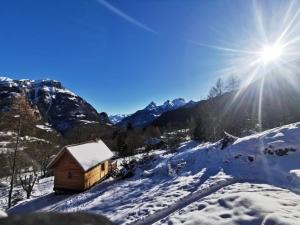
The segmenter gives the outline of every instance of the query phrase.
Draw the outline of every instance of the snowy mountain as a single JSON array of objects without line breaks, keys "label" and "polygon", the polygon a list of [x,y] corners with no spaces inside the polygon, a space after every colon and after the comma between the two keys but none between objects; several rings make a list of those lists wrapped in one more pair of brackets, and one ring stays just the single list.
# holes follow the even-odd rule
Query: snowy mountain
[{"label": "snowy mountain", "polygon": [[[39,182],[35,188],[34,195],[42,197],[25,201],[10,209],[8,213],[15,213],[39,211],[73,212],[82,211],[105,215],[116,224],[148,225],[153,224],[221,224],[225,225],[262,224],[299,224],[300,218],[300,123],[294,123],[241,138],[232,138],[232,142],[228,141],[228,137],[214,143],[200,143],[193,141],[183,142],[177,150],[157,150],[150,153],[150,160],[145,160],[141,154],[134,157],[139,163],[135,166],[134,175],[130,178],[119,180],[109,179],[82,193],[70,196],[55,196],[52,191],[53,179],[48,178]],[[2,189],[7,185],[3,179]]]},{"label": "snowy mountain", "polygon": [[0,111],[3,112],[8,111],[11,104],[14,98],[24,94],[31,103],[33,107],[37,108],[39,113],[44,121],[48,123],[58,131],[64,133],[78,125],[99,124],[104,124],[109,122],[107,115],[104,113],[99,113],[88,103],[83,99],[63,86],[59,81],[53,80],[15,80],[5,77],[0,77]]},{"label": "snowy mountain", "polygon": [[129,116],[132,114],[118,114],[114,115],[110,115],[109,118],[109,119],[112,124],[116,124],[123,120],[124,118]]},{"label": "snowy mountain", "polygon": [[189,108],[195,105],[197,102],[196,102],[192,100],[191,100],[184,105],[185,108]]},{"label": "snowy mountain", "polygon": [[161,111],[165,110],[168,111],[176,109],[181,107],[188,103],[182,98],[178,98],[171,101],[170,100],[166,100],[162,105],[158,105],[154,102],[153,101],[148,104],[143,110],[150,111]]},{"label": "snowy mountain", "polygon": [[0,82],[9,82],[13,80],[7,77],[0,76]]},{"label": "snowy mountain", "polygon": [[186,105],[186,101],[182,98],[178,98],[171,101],[169,100],[165,101],[162,105],[158,105],[154,102],[153,101],[147,105],[144,109],[136,111],[136,112],[128,116],[123,118],[120,122],[116,123],[118,124],[116,125],[125,126],[129,123],[130,123],[134,126],[132,127],[144,127],[148,125],[162,114],[166,112],[174,110],[182,107]]}]

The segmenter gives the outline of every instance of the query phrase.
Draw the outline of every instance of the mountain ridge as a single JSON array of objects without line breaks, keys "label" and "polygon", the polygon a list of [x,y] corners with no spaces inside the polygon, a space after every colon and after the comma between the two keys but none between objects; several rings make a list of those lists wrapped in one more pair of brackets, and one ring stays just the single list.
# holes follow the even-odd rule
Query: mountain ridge
[{"label": "mountain ridge", "polygon": [[[184,107],[171,111],[163,113],[160,117],[156,118],[150,125],[162,129],[174,129],[199,128],[196,133],[201,134],[198,138],[210,141],[214,141],[222,137],[223,132],[226,131],[237,136],[244,136],[256,131],[270,129],[285,124],[296,122],[300,120],[300,110],[299,105],[300,93],[297,89],[297,86],[300,85],[300,78],[296,75],[287,79],[283,76],[276,74],[271,74],[262,79],[258,79],[237,91],[226,92],[219,96],[199,101],[190,107]],[[295,83],[291,86],[290,78]],[[263,83],[263,91],[261,89]]]},{"label": "mountain ridge", "polygon": [[[191,101],[187,103],[184,98],[176,98],[172,100],[166,100],[163,104],[159,105],[152,101],[145,107],[142,109],[138,110],[134,113],[127,116],[121,117],[120,118],[119,122],[115,123],[119,126],[125,126],[130,123],[134,127],[144,127],[148,125],[154,120],[158,117],[165,112],[174,110],[183,107],[187,104],[191,102]],[[110,117],[113,119],[116,117],[112,116]]]},{"label": "mountain ridge", "polygon": [[1,76],[0,79],[0,111],[4,112],[8,111],[10,106],[16,97],[24,95],[31,104],[37,108],[42,117],[44,122],[48,123],[58,131],[61,133],[65,133],[72,129],[78,125],[99,124],[99,125],[110,124],[109,120],[106,113],[98,113],[94,107],[85,100],[63,86],[62,83],[56,80],[47,79],[41,80],[19,79],[13,79]]}]

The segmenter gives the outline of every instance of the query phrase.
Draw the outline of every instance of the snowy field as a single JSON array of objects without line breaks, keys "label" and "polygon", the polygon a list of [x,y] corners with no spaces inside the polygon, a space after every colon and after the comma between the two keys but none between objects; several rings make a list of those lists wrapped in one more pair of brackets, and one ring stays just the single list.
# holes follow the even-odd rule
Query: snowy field
[{"label": "snowy field", "polygon": [[242,224],[266,224],[299,224],[300,218],[300,196],[286,189],[282,189],[271,185],[263,184],[237,183],[226,187],[202,199],[193,203],[182,209],[170,215],[166,218],[156,223],[157,224],[217,224],[221,225]]},{"label": "snowy field", "polygon": [[116,224],[239,224],[300,224],[300,194],[300,123],[295,123],[239,139],[226,148],[221,149],[221,142],[200,144],[194,141],[183,142],[176,152],[159,151],[153,152],[154,159],[138,166],[133,177],[122,180],[109,179],[81,194],[53,196],[52,187],[52,181],[50,177],[36,186],[34,196],[41,194],[40,198],[35,197],[31,200],[22,202],[7,212],[14,213],[38,211],[49,211],[72,212],[81,210],[105,215]]}]

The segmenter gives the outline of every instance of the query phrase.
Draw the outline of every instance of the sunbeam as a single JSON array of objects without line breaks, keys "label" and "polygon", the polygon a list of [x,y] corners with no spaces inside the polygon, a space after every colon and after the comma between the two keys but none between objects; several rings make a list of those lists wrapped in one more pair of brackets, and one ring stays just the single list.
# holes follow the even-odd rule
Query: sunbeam
[{"label": "sunbeam", "polygon": [[260,54],[261,54],[261,58],[264,63],[267,63],[275,61],[279,59],[282,55],[283,51],[283,47],[280,45],[273,45],[269,46],[265,46],[262,50]]},{"label": "sunbeam", "polygon": [[[295,1],[291,1],[285,8],[280,8],[276,15],[276,19],[270,19],[271,15],[268,14],[261,5],[262,3],[255,0],[253,6],[254,26],[254,30],[248,41],[246,41],[247,45],[239,43],[239,40],[230,43],[235,43],[235,47],[229,46],[203,44],[196,41],[187,40],[192,44],[213,49],[225,56],[224,58],[227,62],[225,67],[219,71],[220,75],[225,77],[233,73],[241,78],[243,88],[266,75],[275,69],[280,75],[286,70],[292,71],[299,62],[300,56],[300,22],[299,18],[300,14],[300,4],[297,5]],[[267,21],[271,21],[271,23],[267,23]],[[244,39],[242,43],[246,43]],[[298,70],[294,70],[295,74]]]},{"label": "sunbeam", "polygon": [[[265,106],[264,95],[272,91],[272,87],[266,87],[266,79],[272,79],[278,85],[282,84],[279,82],[283,80],[289,84],[291,88],[295,89],[299,92],[296,83],[296,79],[299,74],[298,72],[300,55],[300,22],[299,18],[300,10],[300,4],[297,8],[295,1],[290,2],[286,8],[281,8],[282,12],[278,12],[278,17],[276,21],[270,20],[270,16],[263,9],[260,2],[254,1],[255,29],[258,31],[249,37],[248,45],[239,49],[235,47],[228,46],[202,45],[216,50],[225,55],[228,62],[227,67],[223,68],[222,72],[228,72],[220,76],[226,76],[233,73],[238,76],[242,81],[241,87],[235,94],[233,98],[226,108],[224,114],[232,107],[238,107],[243,103],[239,101],[245,101],[253,100],[257,106],[256,112],[253,113],[257,116],[258,127],[260,132],[264,129],[263,119]],[[245,91],[249,85],[257,85],[258,98],[244,97]],[[261,158],[266,174],[268,174],[269,169],[267,164],[264,163],[264,157]],[[259,147],[263,156],[264,143],[261,139]],[[279,18],[283,15],[283,19]],[[237,46],[245,46],[241,44]]]}]

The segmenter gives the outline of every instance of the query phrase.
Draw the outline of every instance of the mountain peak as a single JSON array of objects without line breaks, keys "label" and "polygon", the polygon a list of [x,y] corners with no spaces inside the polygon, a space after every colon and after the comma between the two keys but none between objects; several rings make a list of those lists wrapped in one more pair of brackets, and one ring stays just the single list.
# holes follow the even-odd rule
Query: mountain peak
[{"label": "mountain peak", "polygon": [[0,76],[0,82],[7,82],[14,81],[12,79],[4,76]]},{"label": "mountain peak", "polygon": [[164,102],[162,106],[165,108],[169,108],[172,107],[173,104],[172,104],[170,100],[168,100]]},{"label": "mountain peak", "polygon": [[186,101],[182,98],[177,98],[173,100],[172,101],[168,100],[163,103],[162,107],[171,109],[175,109],[185,105],[186,103]]},{"label": "mountain peak", "polygon": [[108,122],[107,114],[99,113],[88,103],[83,99],[63,86],[59,81],[47,79],[42,80],[20,79],[12,79],[5,77],[0,77],[0,92],[2,93],[0,97],[0,109],[6,108],[9,109],[10,105],[7,105],[8,99],[12,99],[19,95],[24,91],[26,94],[26,98],[31,102],[33,107],[36,107],[44,120],[52,125],[58,132],[65,132],[72,129],[73,127],[82,126],[90,126],[86,124],[95,124],[102,125]]},{"label": "mountain peak", "polygon": [[[173,100],[166,100],[162,105],[158,105],[154,102],[153,101],[148,104],[144,109],[136,111],[136,112],[124,118],[121,118],[121,120],[119,120],[118,125],[125,126],[126,126],[126,124],[130,123],[135,127],[144,127],[148,125],[158,117],[162,114],[168,111],[177,109],[184,106],[186,103],[184,99],[182,98],[177,98]],[[115,118],[111,117],[111,121]]]},{"label": "mountain peak", "polygon": [[123,120],[125,118],[131,115],[132,114],[118,114],[114,115],[111,115],[110,114],[109,119],[112,124],[116,124]]},{"label": "mountain peak", "polygon": [[172,103],[174,108],[178,108],[186,104],[186,103],[185,99],[181,98],[177,98],[173,100],[172,99]]},{"label": "mountain peak", "polygon": [[145,108],[145,110],[152,110],[156,108],[157,108],[157,106],[155,102],[151,101]]}]

